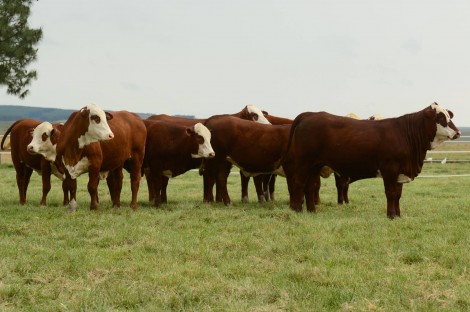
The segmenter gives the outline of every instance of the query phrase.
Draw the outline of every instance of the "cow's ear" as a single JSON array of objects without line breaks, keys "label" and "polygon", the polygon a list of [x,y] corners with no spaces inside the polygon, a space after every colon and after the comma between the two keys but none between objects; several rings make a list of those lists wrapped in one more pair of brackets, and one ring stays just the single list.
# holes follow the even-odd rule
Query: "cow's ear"
[{"label": "cow's ear", "polygon": [[90,110],[85,107],[81,109],[80,112],[80,113],[82,117],[83,118],[87,119],[89,116]]},{"label": "cow's ear", "polygon": [[109,120],[113,119],[113,115],[111,113],[107,112],[105,112],[106,118],[108,120]]},{"label": "cow's ear", "polygon": [[429,107],[425,109],[425,116],[428,118],[435,118],[436,114],[436,113],[435,109],[430,106]]},{"label": "cow's ear", "polygon": [[192,128],[186,128],[186,133],[189,137],[190,136],[194,133],[194,129]]},{"label": "cow's ear", "polygon": [[451,119],[452,119],[454,115],[452,111],[448,110],[447,111],[448,113]]}]

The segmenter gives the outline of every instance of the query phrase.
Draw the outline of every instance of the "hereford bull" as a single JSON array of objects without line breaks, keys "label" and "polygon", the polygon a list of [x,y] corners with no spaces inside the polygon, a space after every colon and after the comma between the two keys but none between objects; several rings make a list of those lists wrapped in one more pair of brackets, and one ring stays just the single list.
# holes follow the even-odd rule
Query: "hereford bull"
[{"label": "hereford bull", "polygon": [[[239,118],[253,121],[264,124],[269,124],[269,122],[266,118],[261,110],[256,106],[251,104],[246,106],[239,112],[230,115]],[[147,120],[160,120],[179,124],[188,127],[194,126],[197,123],[203,123],[208,119],[198,119],[170,116],[163,114],[158,115],[154,115],[147,118]],[[212,190],[215,183],[215,175],[206,172],[203,176],[204,182],[204,202],[213,202],[214,198]],[[149,191],[149,201],[154,202],[156,194],[152,191],[156,188],[152,184],[152,179],[147,178],[147,182]],[[192,161],[196,164],[194,168],[200,168],[201,173],[205,172],[204,163],[200,164],[201,159]],[[167,197],[166,192],[166,184],[164,183],[162,187],[161,193],[162,201]],[[145,171],[146,177],[147,177],[149,171]]]},{"label": "hereford bull", "polygon": [[165,121],[144,120],[147,130],[147,136],[144,162],[144,166],[147,171],[146,176],[154,197],[154,204],[157,208],[161,203],[167,202],[166,189],[169,178],[178,176],[194,168],[198,168],[201,164],[201,158],[212,158],[215,154],[210,143],[211,137],[210,131],[203,125],[199,123],[189,127]]},{"label": "hereford bull", "polygon": [[453,113],[434,103],[419,112],[404,115],[400,117],[374,121],[366,120],[355,120],[350,118],[337,116],[324,112],[313,113],[308,112],[298,115],[293,122],[289,139],[289,150],[282,162],[287,180],[290,197],[290,207],[296,211],[301,211],[304,197],[306,202],[308,211],[315,212],[315,204],[312,191],[315,187],[320,169],[325,165],[330,167],[340,175],[350,177],[351,181],[382,176],[387,200],[387,216],[392,219],[400,214],[400,207],[399,202],[402,192],[403,183],[412,181],[421,171],[427,150],[433,149],[446,140],[459,138],[460,132],[452,122]]},{"label": "hereford bull", "polygon": [[[42,177],[42,197],[40,203],[41,206],[45,206],[47,195],[51,188],[50,178],[52,173],[62,180],[64,180],[64,178],[49,161],[40,155],[33,155],[28,152],[27,145],[31,142],[33,129],[42,123],[41,121],[32,119],[23,119],[17,121],[10,126],[3,137],[1,144],[1,150],[5,148],[4,143],[9,133],[11,133],[10,138],[10,145],[12,161],[14,165],[16,173],[16,179],[19,192],[19,201],[22,206],[26,203],[26,196],[28,187],[33,170],[37,172]],[[63,184],[64,197],[63,201],[66,205],[69,201],[69,196],[66,188],[64,188],[65,184]],[[62,126],[59,124],[51,124],[51,128],[58,129]]]},{"label": "hereford bull", "polygon": [[[205,126],[211,131],[212,136],[211,143],[216,155],[213,159],[207,159],[204,173],[215,177],[217,185],[217,197],[227,205],[231,203],[227,188],[227,178],[233,164],[241,169],[241,174],[248,176],[254,176],[265,173],[277,172],[277,165],[285,152],[288,140],[290,125],[268,125],[255,123],[228,115],[218,115],[210,118],[205,122]],[[263,190],[257,190],[258,196],[263,196]]]},{"label": "hereford bull", "polygon": [[[62,162],[73,180],[87,171],[89,175],[88,190],[91,198],[90,209],[98,209],[98,198],[97,189],[100,177],[106,177],[107,182],[114,208],[120,207],[120,195],[122,187],[122,167],[130,172],[132,197],[131,204],[132,209],[137,209],[137,194],[139,186],[146,139],[146,129],[142,120],[138,115],[125,111],[105,113],[97,105],[90,105],[71,115],[65,124],[57,144],[56,155],[56,161]],[[73,211],[76,207],[75,198],[70,207]]]}]

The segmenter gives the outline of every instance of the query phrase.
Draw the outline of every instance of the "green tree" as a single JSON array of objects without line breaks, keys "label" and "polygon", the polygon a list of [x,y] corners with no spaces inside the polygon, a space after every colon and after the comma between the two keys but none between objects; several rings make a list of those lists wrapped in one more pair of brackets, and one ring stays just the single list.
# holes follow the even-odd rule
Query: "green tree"
[{"label": "green tree", "polygon": [[37,75],[36,70],[28,70],[27,66],[37,58],[37,50],[35,47],[42,36],[42,29],[31,29],[28,24],[28,20],[30,13],[30,7],[33,0],[0,0],[0,85],[7,86],[7,93],[19,96],[20,98],[24,98],[30,91],[26,88]]}]

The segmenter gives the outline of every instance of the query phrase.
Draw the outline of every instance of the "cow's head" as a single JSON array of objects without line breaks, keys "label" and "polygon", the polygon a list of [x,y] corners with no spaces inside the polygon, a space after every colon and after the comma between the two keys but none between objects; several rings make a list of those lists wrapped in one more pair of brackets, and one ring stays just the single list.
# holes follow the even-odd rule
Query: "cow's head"
[{"label": "cow's head", "polygon": [[194,158],[214,158],[215,154],[210,142],[211,138],[211,134],[207,127],[200,123],[196,123],[192,128],[187,128],[187,134],[190,136],[195,136],[196,141],[198,145],[198,150],[197,154],[190,154]]},{"label": "cow's head", "polygon": [[262,111],[257,107],[254,105],[249,104],[241,112],[241,118],[254,121],[259,123],[266,124],[271,124],[266,118]]},{"label": "cow's head", "polygon": [[95,142],[109,140],[114,138],[114,135],[109,126],[107,122],[113,118],[112,114],[103,111],[98,105],[94,104],[90,104],[79,111],[80,117],[88,121],[88,126],[86,131],[83,135],[79,137],[79,147],[82,148],[85,146]]},{"label": "cow's head", "polygon": [[447,140],[453,140],[459,138],[461,133],[456,127],[452,121],[453,113],[449,110],[447,110],[443,107],[434,102],[428,107],[427,112],[428,117],[433,118],[436,124],[436,132],[433,139],[431,143],[431,149],[435,148]]},{"label": "cow's head", "polygon": [[27,151],[32,154],[40,154],[48,160],[52,162],[56,159],[56,147],[58,139],[60,135],[62,125],[53,126],[50,122],[43,122],[33,129],[31,133],[32,139],[27,147]]}]

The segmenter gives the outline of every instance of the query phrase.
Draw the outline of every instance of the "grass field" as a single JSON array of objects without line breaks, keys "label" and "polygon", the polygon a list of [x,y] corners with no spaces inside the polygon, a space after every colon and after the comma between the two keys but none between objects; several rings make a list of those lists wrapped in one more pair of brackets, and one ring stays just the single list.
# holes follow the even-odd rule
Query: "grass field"
[{"label": "grass field", "polygon": [[158,210],[147,203],[148,193],[143,179],[139,196],[139,210],[135,212],[128,208],[130,195],[128,175],[124,184],[121,210],[112,210],[104,182],[100,186],[100,212],[88,211],[89,198],[86,188],[86,176],[79,177],[78,210],[72,214],[63,206],[59,180],[54,179],[46,208],[38,207],[41,187],[40,176],[33,174],[28,195],[29,205],[19,206],[13,166],[1,165],[0,210],[0,311],[68,311],[85,310],[96,311],[125,310],[148,311],[166,310],[215,311],[312,311],[334,310],[425,311],[433,310],[470,311],[470,177],[423,178],[427,176],[450,174],[470,174],[470,165],[466,163],[426,163],[420,178],[404,186],[401,202],[402,217],[392,221],[386,218],[386,204],[382,179],[373,179],[354,182],[350,188],[350,205],[336,205],[336,192],[332,178],[322,180],[321,201],[316,214],[296,213],[289,210],[287,189],[284,178],[277,178],[277,201],[259,205],[255,201],[255,194],[252,184],[250,190],[251,204],[241,204],[239,177],[235,170],[229,179],[229,189],[233,205],[202,204],[202,180],[195,171],[169,181],[169,203]]}]

